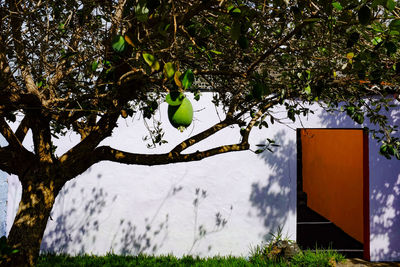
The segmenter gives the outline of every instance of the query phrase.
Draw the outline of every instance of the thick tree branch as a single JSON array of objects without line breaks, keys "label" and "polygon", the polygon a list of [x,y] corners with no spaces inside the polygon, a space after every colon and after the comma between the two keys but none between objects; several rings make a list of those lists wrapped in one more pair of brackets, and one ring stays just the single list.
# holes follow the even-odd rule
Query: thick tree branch
[{"label": "thick tree branch", "polygon": [[13,166],[14,163],[15,165],[15,160],[13,151],[9,148],[11,147],[9,146],[5,147],[0,147],[0,169],[10,174],[16,174],[16,170]]},{"label": "thick tree branch", "polygon": [[184,141],[179,144],[172,150],[171,149],[171,153],[179,153],[191,146],[203,140],[221,130],[235,123],[235,121],[231,119],[226,119],[223,121],[218,123],[204,131]]},{"label": "thick tree branch", "polygon": [[12,130],[4,119],[5,118],[0,118],[0,133],[4,136],[6,140],[9,144],[12,147],[18,150],[20,150],[23,148],[22,144],[18,139]]},{"label": "thick tree branch", "polygon": [[31,94],[12,92],[5,91],[5,92],[0,91],[0,114],[3,113],[17,110],[22,109],[39,109],[41,105],[41,103],[39,99],[35,96]]},{"label": "thick tree branch", "polygon": [[20,124],[15,132],[15,135],[20,142],[22,143],[29,129],[29,125],[30,119],[29,121],[28,115],[25,115]]},{"label": "thick tree branch", "polygon": [[[5,147],[0,147],[0,169],[5,171],[9,173],[18,174],[26,169],[26,166],[29,166],[28,162],[32,162],[33,158],[33,154],[26,149],[21,143],[15,135],[9,126],[3,118],[0,118],[0,132],[5,138],[9,145]],[[21,162],[24,162],[23,166],[21,166]]]},{"label": "thick tree branch", "polygon": [[38,157],[41,162],[52,163],[53,159],[52,145],[50,129],[49,123],[50,121],[49,119],[41,115],[39,111],[35,111],[31,113],[30,119],[30,123],[32,131],[34,147],[35,153]]},{"label": "thick tree branch", "polygon": [[112,112],[110,110],[110,113],[103,116],[99,121],[96,126],[93,127],[89,135],[85,138],[78,144],[72,148],[60,157],[60,162],[66,165],[73,164],[76,160],[80,160],[80,157],[84,157],[85,154],[89,153],[95,149],[102,140],[112,134],[112,130],[116,127],[116,123],[120,114],[120,113],[116,111]]},{"label": "thick tree branch", "polygon": [[96,148],[91,159],[93,163],[99,162],[105,160],[127,164],[146,165],[150,166],[154,165],[158,165],[181,162],[197,161],[212,156],[229,152],[236,151],[243,151],[249,149],[249,144],[245,142],[242,142],[237,144],[221,146],[211,149],[203,151],[198,151],[193,153],[185,154],[176,153],[172,152],[163,154],[138,154],[126,152],[118,150],[112,148],[107,146],[103,146]]}]

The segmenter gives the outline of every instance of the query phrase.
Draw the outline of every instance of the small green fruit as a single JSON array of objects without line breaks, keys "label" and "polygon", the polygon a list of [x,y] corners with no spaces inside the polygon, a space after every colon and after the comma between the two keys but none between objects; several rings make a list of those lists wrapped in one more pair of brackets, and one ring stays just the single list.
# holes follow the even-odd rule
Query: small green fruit
[{"label": "small green fruit", "polygon": [[188,127],[192,122],[193,118],[193,108],[191,102],[185,97],[182,102],[182,104],[175,106],[169,105],[168,108],[168,117],[170,122],[173,127],[180,129]]}]

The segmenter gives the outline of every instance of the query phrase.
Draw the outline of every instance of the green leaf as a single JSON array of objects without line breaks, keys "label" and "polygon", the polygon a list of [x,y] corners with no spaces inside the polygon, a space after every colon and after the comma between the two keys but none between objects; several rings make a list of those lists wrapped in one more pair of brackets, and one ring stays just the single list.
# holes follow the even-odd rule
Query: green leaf
[{"label": "green leaf", "polygon": [[389,25],[390,30],[395,31],[396,31],[400,32],[400,19],[398,19],[391,21],[391,23]]},{"label": "green leaf", "polygon": [[214,50],[208,50],[211,52],[217,55],[221,55],[222,53],[222,52]]},{"label": "green leaf", "polygon": [[195,92],[194,95],[194,99],[197,101],[201,100],[200,99],[201,94],[199,90]]},{"label": "green leaf", "polygon": [[160,64],[158,60],[155,60],[154,64],[150,67],[152,67],[152,70],[158,71],[160,68]]},{"label": "green leaf", "polygon": [[349,116],[353,116],[353,115],[355,112],[355,107],[353,106],[349,106],[346,108],[346,112]]},{"label": "green leaf", "polygon": [[358,12],[358,18],[359,22],[363,25],[368,25],[371,19],[371,11],[369,7],[367,6],[362,6]]},{"label": "green leaf", "polygon": [[136,17],[138,21],[145,22],[148,20],[149,9],[148,9],[146,5],[146,1],[139,1],[138,5],[135,8],[135,17]]},{"label": "green leaf", "polygon": [[346,54],[346,56],[349,60],[353,58],[354,57],[354,53],[352,52],[350,52]]},{"label": "green leaf", "polygon": [[309,84],[305,89],[304,87],[304,92],[308,95],[312,94],[311,93],[311,88]]},{"label": "green leaf", "polygon": [[381,43],[382,41],[383,40],[379,37],[374,37],[372,40],[373,45],[377,45]]},{"label": "green leaf", "polygon": [[390,11],[393,11],[395,9],[396,5],[395,1],[391,0],[387,0],[386,3],[385,7]]},{"label": "green leaf", "polygon": [[175,91],[168,94],[167,95],[165,99],[165,100],[169,105],[173,106],[177,106],[181,105],[185,96],[183,93],[176,91]]},{"label": "green leaf", "polygon": [[65,24],[61,23],[60,23],[58,27],[58,30],[62,32],[63,34],[65,31]]},{"label": "green leaf", "polygon": [[265,151],[264,150],[264,149],[257,149],[255,152],[255,154],[259,154]]},{"label": "green leaf", "polygon": [[239,17],[241,14],[241,10],[238,8],[232,5],[230,6],[229,6],[227,10],[228,10],[229,14],[233,16],[234,17]]},{"label": "green leaf", "polygon": [[194,81],[194,75],[191,69],[188,69],[184,74],[182,81],[183,86],[185,90],[189,88],[192,84]]},{"label": "green leaf", "polygon": [[339,11],[343,9],[343,8],[339,2],[333,2],[332,5],[335,9],[339,10]]},{"label": "green leaf", "polygon": [[36,82],[36,86],[39,88],[43,85],[43,81],[38,81],[40,82]]},{"label": "green leaf", "polygon": [[241,30],[241,26],[239,22],[235,21],[232,26],[231,28],[230,35],[231,33],[231,38],[235,41],[236,41],[240,38]]},{"label": "green leaf", "polygon": [[123,36],[122,35],[118,35],[113,38],[112,45],[113,50],[117,52],[123,52],[125,50],[126,46],[126,42]]},{"label": "green leaf", "polygon": [[289,109],[287,112],[287,114],[288,118],[292,120],[294,123],[295,121],[295,113],[294,109]]},{"label": "green leaf", "polygon": [[390,155],[394,156],[395,152],[395,147],[394,149],[393,145],[388,145],[387,151]]},{"label": "green leaf", "polygon": [[362,124],[364,121],[364,117],[362,113],[358,113],[356,114],[355,114],[354,118],[353,118],[355,122],[359,123],[357,124]]},{"label": "green leaf", "polygon": [[176,71],[175,66],[172,62],[167,62],[164,66],[163,70],[165,77],[167,77],[169,79],[173,77],[175,72]]},{"label": "green leaf", "polygon": [[91,65],[91,69],[94,73],[95,72],[99,64],[98,61],[93,61]]},{"label": "green leaf", "polygon": [[241,10],[238,8],[235,8],[230,11],[230,12],[236,14],[234,13],[239,14],[241,13]]},{"label": "green leaf", "polygon": [[146,63],[151,67],[153,66],[156,60],[154,56],[150,54],[146,53],[142,53],[144,54],[142,55]]}]

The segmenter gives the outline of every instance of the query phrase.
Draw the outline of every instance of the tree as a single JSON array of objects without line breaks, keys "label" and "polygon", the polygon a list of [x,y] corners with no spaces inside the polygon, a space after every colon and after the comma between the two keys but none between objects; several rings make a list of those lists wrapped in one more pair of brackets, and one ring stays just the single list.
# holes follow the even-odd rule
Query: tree
[{"label": "tree", "polygon": [[[400,65],[397,48],[400,34],[400,9],[394,0],[355,1],[345,0],[332,2],[320,0],[295,1],[283,0],[255,1],[237,0],[201,0],[191,1],[169,0],[130,0],[108,1],[93,0],[71,1],[28,1],[2,0],[0,8],[0,132],[6,139],[9,145],[0,148],[0,170],[17,175],[22,185],[22,197],[16,217],[7,241],[9,246],[20,250],[11,256],[9,263],[15,266],[33,265],[37,259],[43,233],[57,194],[66,183],[98,162],[107,160],[127,164],[155,165],[198,160],[218,154],[249,149],[248,137],[253,127],[266,127],[275,121],[269,110],[276,105],[284,105],[291,121],[310,112],[302,103],[321,102],[327,110],[343,110],[361,125],[366,117],[379,127],[371,133],[382,143],[381,153],[388,158],[399,157],[399,140],[393,136],[397,126],[388,125],[386,117],[380,114],[381,110],[395,107],[396,85],[400,78]],[[137,154],[99,145],[102,140],[111,135],[118,118],[140,114],[147,120],[155,120],[153,114],[166,96],[169,104],[179,106],[184,100],[185,94],[194,93],[197,98],[201,96],[193,80],[200,77],[215,90],[214,104],[224,107],[225,115],[218,123],[178,144],[167,154]],[[238,143],[185,154],[185,149],[232,125],[239,125],[242,138]],[[52,139],[62,137],[69,130],[81,135],[81,142],[61,156],[56,156]],[[165,142],[161,125],[156,123],[150,134],[153,145],[161,145]],[[33,135],[34,151],[30,152],[21,144],[30,129]],[[24,116],[14,132],[9,125],[16,120],[16,113]]]}]

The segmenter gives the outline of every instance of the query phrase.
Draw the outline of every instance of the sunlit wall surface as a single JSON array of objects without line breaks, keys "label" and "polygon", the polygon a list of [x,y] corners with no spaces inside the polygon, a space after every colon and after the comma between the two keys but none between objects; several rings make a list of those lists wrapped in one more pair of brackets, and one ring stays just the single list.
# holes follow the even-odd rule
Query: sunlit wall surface
[{"label": "sunlit wall surface", "polygon": [[[276,108],[273,114],[289,125],[275,124],[261,130],[255,129],[251,135],[252,151],[257,150],[257,144],[264,143],[267,138],[273,139],[281,146],[274,149],[274,153],[255,154],[251,151],[234,152],[205,159],[201,161],[148,167],[104,162],[94,165],[83,174],[67,183],[57,198],[48,223],[42,244],[42,251],[75,254],[79,253],[100,254],[111,252],[122,254],[165,254],[172,253],[178,256],[188,254],[204,256],[221,255],[248,255],[252,247],[268,240],[279,227],[283,227],[283,234],[291,239],[296,239],[296,128],[339,128],[364,127],[355,124],[344,116],[323,113],[318,105],[311,107],[316,113],[291,124],[283,108]],[[379,147],[375,140],[370,140],[370,208],[371,252],[372,260],[400,260],[400,165],[398,161],[389,161],[378,154]],[[121,119],[112,137],[102,142],[123,150],[139,153],[162,153],[170,150],[179,142],[219,121],[210,93],[204,93],[199,102],[192,100],[194,111],[194,123],[183,134],[169,125],[167,118],[167,105],[161,105],[158,116],[163,122],[167,144],[155,149],[148,149],[142,139],[147,133],[140,114],[134,118]],[[206,149],[216,145],[236,143],[240,140],[239,127],[226,128],[219,133],[191,148],[187,152]],[[16,176],[9,176],[7,231],[11,228],[20,196],[20,186]],[[59,156],[79,141],[79,137],[68,132],[65,138],[54,140]],[[27,149],[32,150],[31,134],[23,142]],[[393,112],[393,119],[399,124],[399,112]],[[223,113],[219,109],[219,116],[223,119]]]},{"label": "sunlit wall surface", "polygon": [[[0,237],[6,235],[6,226],[7,212],[6,214],[7,206],[7,199],[8,195],[7,191],[8,187],[7,180],[7,174],[1,171],[0,172]],[[2,135],[0,135],[0,147],[3,146],[7,145],[7,143]]]}]

